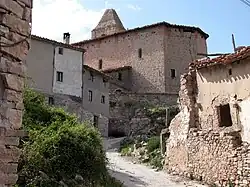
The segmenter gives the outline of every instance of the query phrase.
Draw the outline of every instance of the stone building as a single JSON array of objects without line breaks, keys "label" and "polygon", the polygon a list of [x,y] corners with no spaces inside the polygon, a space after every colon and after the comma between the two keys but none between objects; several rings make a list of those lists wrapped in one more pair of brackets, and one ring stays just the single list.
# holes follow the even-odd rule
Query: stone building
[{"label": "stone building", "polygon": [[189,73],[183,75],[181,79],[181,88],[179,94],[181,111],[172,121],[169,128],[170,136],[166,143],[166,169],[169,171],[182,174],[220,186],[226,186],[230,184],[235,184],[235,186],[250,186],[250,135],[249,120],[250,96],[250,80],[249,76],[250,60],[250,47],[243,47],[234,53],[217,57],[212,59],[208,58],[196,61],[190,64],[190,69]]},{"label": "stone building", "polygon": [[111,9],[107,9],[95,29],[92,30],[92,39],[83,41],[74,44],[72,45],[81,47],[86,50],[85,56],[85,63],[90,66],[96,69],[103,70],[113,68],[117,69],[121,68],[121,71],[115,71],[120,74],[126,73],[122,67],[130,67],[130,85],[131,91],[139,93],[178,93],[179,87],[179,78],[188,66],[187,62],[200,58],[199,53],[206,54],[207,50],[206,40],[209,36],[199,28],[179,25],[175,25],[164,22],[154,24],[128,30],[124,29],[123,25],[115,10]]},{"label": "stone building", "polygon": [[[169,105],[176,104],[179,90],[179,78],[181,74],[185,72],[188,67],[188,62],[200,58],[200,54],[207,54],[207,49],[206,40],[209,36],[200,29],[196,27],[177,25],[162,22],[137,28],[126,30],[114,9],[107,9],[96,27],[92,31],[92,38],[88,40],[83,41],[72,44],[72,45],[84,48],[86,51],[84,57],[86,64],[107,74],[112,78],[110,81],[110,100],[112,103],[110,109],[110,129],[116,129],[128,131],[128,124],[136,109],[142,108],[145,103],[164,106]],[[131,104],[135,107],[133,110],[129,107]],[[127,105],[128,101],[130,105]]]},{"label": "stone building", "polygon": [[81,121],[89,120],[94,123],[100,130],[104,136],[107,136],[108,129],[107,129],[109,114],[109,81],[108,83],[109,77],[103,73],[84,64],[84,59],[83,59],[85,50],[81,48],[75,47],[69,44],[70,37],[69,33],[64,33],[64,43],[33,35],[31,37],[31,48],[27,56],[26,63],[27,65],[28,83],[32,88],[45,94],[49,103],[64,107],[70,112],[75,113]]}]

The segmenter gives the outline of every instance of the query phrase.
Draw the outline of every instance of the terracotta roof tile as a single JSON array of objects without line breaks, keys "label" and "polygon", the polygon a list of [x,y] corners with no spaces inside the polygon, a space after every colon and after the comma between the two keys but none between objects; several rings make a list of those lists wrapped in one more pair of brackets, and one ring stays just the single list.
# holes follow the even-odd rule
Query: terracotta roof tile
[{"label": "terracotta roof tile", "polygon": [[250,46],[245,46],[247,47],[239,47],[235,53],[228,54],[226,55],[222,55],[218,57],[214,58],[205,58],[198,60],[197,60],[190,64],[190,67],[194,67],[197,69],[203,68],[206,67],[220,64],[224,65],[231,64],[236,61],[244,59],[248,57],[250,57]]}]

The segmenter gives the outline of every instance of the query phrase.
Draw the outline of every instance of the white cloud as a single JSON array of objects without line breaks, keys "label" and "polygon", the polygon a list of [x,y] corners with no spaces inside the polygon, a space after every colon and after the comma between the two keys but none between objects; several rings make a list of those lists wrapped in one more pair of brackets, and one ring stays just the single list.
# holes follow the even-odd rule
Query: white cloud
[{"label": "white cloud", "polygon": [[127,7],[128,8],[135,11],[140,11],[141,9],[141,7],[137,5],[128,4]]},{"label": "white cloud", "polygon": [[97,25],[104,11],[104,10],[97,11],[93,10],[87,9],[77,0],[34,0],[34,3],[32,19],[32,34],[48,38],[59,41],[62,41],[62,36],[64,32],[70,32],[71,36],[71,42],[75,42],[90,38],[91,34],[91,30]]}]

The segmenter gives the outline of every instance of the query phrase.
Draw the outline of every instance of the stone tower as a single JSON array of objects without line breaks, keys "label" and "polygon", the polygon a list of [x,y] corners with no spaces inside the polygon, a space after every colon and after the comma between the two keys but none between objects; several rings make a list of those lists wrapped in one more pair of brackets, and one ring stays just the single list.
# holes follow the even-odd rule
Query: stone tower
[{"label": "stone tower", "polygon": [[93,39],[104,36],[109,35],[116,33],[121,32],[126,30],[123,25],[115,10],[113,9],[107,9],[104,13],[101,19],[98,24],[92,31],[92,39]]}]

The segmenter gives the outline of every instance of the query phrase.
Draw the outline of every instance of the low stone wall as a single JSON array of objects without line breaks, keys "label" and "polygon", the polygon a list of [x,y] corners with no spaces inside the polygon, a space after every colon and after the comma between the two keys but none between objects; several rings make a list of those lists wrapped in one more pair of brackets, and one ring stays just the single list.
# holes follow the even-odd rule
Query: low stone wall
[{"label": "low stone wall", "polygon": [[25,67],[23,62],[29,50],[31,28],[30,27],[31,18],[32,0],[0,0],[0,60],[1,61],[0,66],[0,117],[1,121],[0,126],[0,187],[6,187],[13,186],[16,182],[18,177],[17,172],[18,160],[20,155],[20,151],[17,147],[19,144],[19,139],[24,132],[20,131],[22,122],[23,98],[22,93],[24,85]]}]

